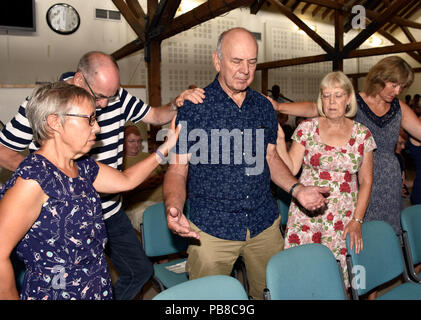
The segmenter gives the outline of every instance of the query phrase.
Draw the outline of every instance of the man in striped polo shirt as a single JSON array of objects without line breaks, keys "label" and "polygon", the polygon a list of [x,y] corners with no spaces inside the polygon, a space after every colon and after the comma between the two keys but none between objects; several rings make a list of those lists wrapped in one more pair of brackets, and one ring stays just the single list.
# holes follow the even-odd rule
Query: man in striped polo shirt
[{"label": "man in striped polo shirt", "polygon": [[[201,102],[204,97],[204,91],[199,88],[183,91],[174,101],[160,107],[152,108],[141,100],[133,96],[120,86],[120,78],[118,65],[112,57],[104,53],[95,51],[86,53],[79,61],[76,73],[65,73],[60,79],[85,89],[94,96],[97,106],[97,120],[101,130],[97,137],[95,146],[91,149],[90,154],[94,159],[122,171],[123,155],[124,125],[128,121],[137,122],[141,121],[155,125],[167,124],[176,114],[177,106],[181,106],[186,98],[194,103]],[[130,221],[125,213],[121,208],[121,198],[120,194],[101,195],[103,214],[108,235],[107,253],[120,275],[114,286],[114,298],[120,300],[133,299],[153,273],[153,267],[145,254]],[[13,172],[24,158],[19,152],[25,150],[28,146],[31,153],[39,147],[33,140],[32,130],[25,115],[26,99],[19,108],[18,113],[5,127],[0,134],[0,166]]]}]

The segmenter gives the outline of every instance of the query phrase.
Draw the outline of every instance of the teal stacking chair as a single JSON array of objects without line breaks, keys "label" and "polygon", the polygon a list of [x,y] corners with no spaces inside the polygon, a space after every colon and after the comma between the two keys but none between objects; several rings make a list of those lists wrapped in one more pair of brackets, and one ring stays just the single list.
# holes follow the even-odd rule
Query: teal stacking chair
[{"label": "teal stacking chair", "polygon": [[288,215],[290,203],[285,200],[281,199],[277,199],[277,203],[281,218],[281,223],[280,221],[281,228],[281,232],[283,236],[285,235],[285,231],[288,219]]},{"label": "teal stacking chair", "polygon": [[[144,212],[141,227],[141,236],[143,248],[148,258],[153,259],[178,253],[182,253],[186,251],[188,246],[188,239],[175,235],[168,229],[164,204],[161,202],[147,208]],[[174,267],[176,265],[185,263],[186,258],[181,258],[164,263],[157,263],[153,264],[154,270],[152,281],[160,292],[166,289],[188,280],[187,272],[175,272],[168,268]]]},{"label": "teal stacking chair", "polygon": [[152,300],[248,300],[248,297],[241,283],[236,279],[232,277],[224,275],[214,275],[187,281],[167,289],[159,293]]},{"label": "teal stacking chair", "polygon": [[380,300],[417,300],[421,299],[421,284],[410,281],[405,268],[404,260],[399,240],[392,227],[387,223],[383,221],[372,221],[362,224],[363,249],[359,254],[355,254],[355,251],[350,249],[349,235],[346,240],[348,253],[347,258],[347,263],[352,295],[353,299],[358,300],[360,296],[366,294],[380,286],[402,275],[405,282],[377,298]]},{"label": "teal stacking chair", "polygon": [[329,248],[323,245],[314,243],[293,247],[282,251],[274,255],[268,263],[266,270],[266,280],[267,288],[265,289],[264,296],[266,300],[346,300],[347,296],[345,290],[339,263],[335,258]]},{"label": "teal stacking chair", "polygon": [[403,232],[402,234],[404,249],[405,258],[406,258],[408,274],[410,278],[419,283],[421,283],[421,273],[416,274],[413,266],[421,263],[421,205],[415,205],[404,209],[401,213],[401,223]]}]

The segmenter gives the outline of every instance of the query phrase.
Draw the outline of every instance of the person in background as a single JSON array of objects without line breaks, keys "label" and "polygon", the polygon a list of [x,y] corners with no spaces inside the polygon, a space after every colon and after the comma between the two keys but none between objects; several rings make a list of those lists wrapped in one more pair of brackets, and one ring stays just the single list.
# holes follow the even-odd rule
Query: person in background
[{"label": "person in background", "polygon": [[[176,98],[168,104],[158,107],[152,107],[133,96],[120,85],[120,76],[118,64],[112,56],[98,51],[92,51],[83,55],[78,64],[76,72],[65,73],[59,78],[64,82],[75,85],[84,89],[94,97],[97,109],[96,114],[101,130],[97,135],[96,142],[89,154],[97,160],[118,170],[122,170],[123,154],[124,124],[128,121],[137,122],[141,121],[155,125],[162,125],[167,123],[177,114],[177,107],[182,106],[185,98],[195,103],[203,101],[204,95],[203,89],[199,88],[184,91]],[[119,193],[101,194],[102,210],[108,237],[106,252],[112,263],[119,273],[119,277],[114,284],[114,297],[118,300],[127,300],[134,299],[151,276],[153,271],[152,264],[146,256],[128,217],[122,208],[121,197]],[[5,127],[0,134],[0,166],[14,172],[24,157],[19,152],[25,150],[28,146],[31,153],[40,147],[33,139],[33,133],[28,121],[25,110],[28,101],[24,101],[19,108],[18,113]]]},{"label": "person in background", "polygon": [[177,140],[180,129],[171,131],[166,140],[153,155],[122,172],[85,156],[96,143],[96,135],[101,131],[96,119],[94,98],[84,89],[64,82],[59,82],[42,86],[36,89],[27,104],[25,111],[35,140],[41,147],[22,161],[11,177],[0,190],[0,299],[19,299],[10,255],[16,246],[18,255],[25,263],[26,271],[20,296],[21,299],[39,300],[112,299],[111,281],[104,253],[107,236],[102,214],[101,202],[98,192],[113,193],[129,190],[141,183],[162,160],[160,154],[166,156]]},{"label": "person in background", "polygon": [[406,178],[406,163],[405,158],[403,154],[403,150],[405,149],[406,142],[408,137],[405,131],[401,128],[399,136],[398,141],[395,147],[395,154],[398,159],[401,171],[402,183],[402,188],[401,209],[403,209],[411,205],[410,202],[408,186]]},{"label": "person in background", "polygon": [[[285,97],[281,94],[279,85],[275,85],[277,84],[273,85],[271,90],[268,90],[271,92],[270,97],[274,100],[280,103],[292,102],[291,100]],[[285,124],[289,125],[289,126],[293,127],[295,122],[295,117],[292,115],[288,117],[286,114],[282,116],[284,117],[286,116]]]},{"label": "person in background", "polygon": [[420,175],[421,169],[421,141],[418,140],[410,136],[408,140],[408,147],[409,153],[413,160],[415,165],[415,169],[416,173],[412,188],[410,197],[411,205],[421,204],[421,173]]},{"label": "person in background", "polygon": [[[143,213],[146,208],[152,205],[163,201],[162,190],[162,184],[166,168],[160,165],[147,177],[147,179],[134,189],[127,192],[123,193],[123,208],[129,217],[134,228],[140,232],[140,225],[142,222]],[[141,151],[142,143],[142,139],[141,134],[137,126],[133,125],[126,125],[124,132],[124,147],[123,170],[124,170],[145,159],[151,154]]]},{"label": "person in background", "polygon": [[[276,153],[277,121],[270,102],[262,95],[248,87],[254,79],[257,62],[258,48],[256,40],[250,32],[243,28],[233,28],[222,33],[219,37],[216,50],[213,55],[214,67],[218,73],[214,81],[205,88],[206,98],[202,104],[194,105],[186,102],[184,107],[180,109],[177,119],[177,123],[184,123],[183,137],[197,138],[180,140],[165,176],[163,190],[168,226],[171,231],[179,236],[195,238],[188,248],[188,257],[186,268],[190,279],[217,274],[230,274],[237,257],[242,256],[246,266],[251,296],[255,299],[263,299],[266,267],[268,260],[283,248],[283,240],[280,229],[280,218],[278,209],[270,190],[270,179],[297,198],[301,204],[309,209],[315,209],[324,205],[326,201],[323,195],[329,188],[315,187],[306,187],[298,183]],[[190,222],[183,213],[187,186],[189,191]],[[243,138],[251,143],[238,151],[240,138],[242,146]],[[223,135],[226,130],[237,136],[234,140]],[[248,158],[256,154],[255,164]],[[199,152],[194,151],[197,147],[196,143],[201,146]],[[222,137],[214,136],[217,131]],[[198,136],[205,138],[198,140]]]},{"label": "person in background", "polygon": [[405,103],[408,105],[412,104],[411,103],[411,95],[407,94],[406,96],[405,94]]},{"label": "person in background", "polygon": [[351,82],[346,75],[339,71],[327,74],[321,81],[319,95],[317,102],[319,117],[303,121],[296,129],[293,135],[293,142],[291,148],[287,149],[284,132],[281,127],[278,128],[277,152],[294,175],[303,167],[299,181],[304,185],[310,186],[316,185],[329,187],[328,203],[326,207],[316,212],[309,212],[294,201],[291,201],[285,239],[285,249],[296,246],[311,243],[320,243],[328,247],[332,252],[336,259],[340,261],[346,286],[349,287],[346,259],[346,237],[349,233],[351,249],[355,247],[357,255],[363,248],[361,228],[371,191],[373,164],[373,150],[376,146],[370,131],[363,125],[352,120],[357,111],[357,105],[354,90]]},{"label": "person in background", "polygon": [[417,115],[419,118],[421,115],[421,109],[420,100],[420,96],[419,94],[415,94],[412,101],[410,106],[412,109]]}]

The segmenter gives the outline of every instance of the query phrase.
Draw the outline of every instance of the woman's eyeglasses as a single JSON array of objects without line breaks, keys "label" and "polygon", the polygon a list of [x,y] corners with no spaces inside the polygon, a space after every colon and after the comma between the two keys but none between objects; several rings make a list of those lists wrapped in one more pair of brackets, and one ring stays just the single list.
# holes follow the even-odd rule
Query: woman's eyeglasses
[{"label": "woman's eyeglasses", "polygon": [[89,123],[90,126],[94,126],[95,122],[97,121],[95,112],[90,115],[78,114],[76,114],[67,113],[62,115],[66,116],[79,117],[88,119]]}]

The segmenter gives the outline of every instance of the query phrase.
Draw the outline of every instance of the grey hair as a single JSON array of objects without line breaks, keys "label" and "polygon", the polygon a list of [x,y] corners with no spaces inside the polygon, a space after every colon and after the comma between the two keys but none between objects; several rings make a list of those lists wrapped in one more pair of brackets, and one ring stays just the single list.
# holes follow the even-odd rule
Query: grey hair
[{"label": "grey hair", "polygon": [[94,98],[84,89],[64,82],[53,82],[35,88],[27,104],[25,112],[33,132],[34,140],[40,144],[51,137],[51,131],[46,120],[49,115],[56,114],[60,119],[62,124],[64,124],[65,116],[63,115],[69,111],[72,102],[85,100],[86,99],[91,102],[95,106]]},{"label": "grey hair", "polygon": [[114,57],[103,52],[99,51],[91,51],[84,54],[79,61],[77,68],[77,72],[82,72],[84,76],[88,78],[88,80],[92,80],[92,76],[96,75],[101,66],[97,58],[101,56],[104,58],[108,58],[116,68],[119,71],[119,67],[117,62]]},{"label": "grey hair", "polygon": [[[216,52],[219,59],[220,60],[222,60],[222,43],[224,39],[227,34],[228,33],[234,29],[241,29],[247,32],[254,38],[256,37],[248,30],[244,28],[240,27],[236,27],[224,31],[219,35],[216,48]],[[258,46],[257,47],[258,49]]]}]

